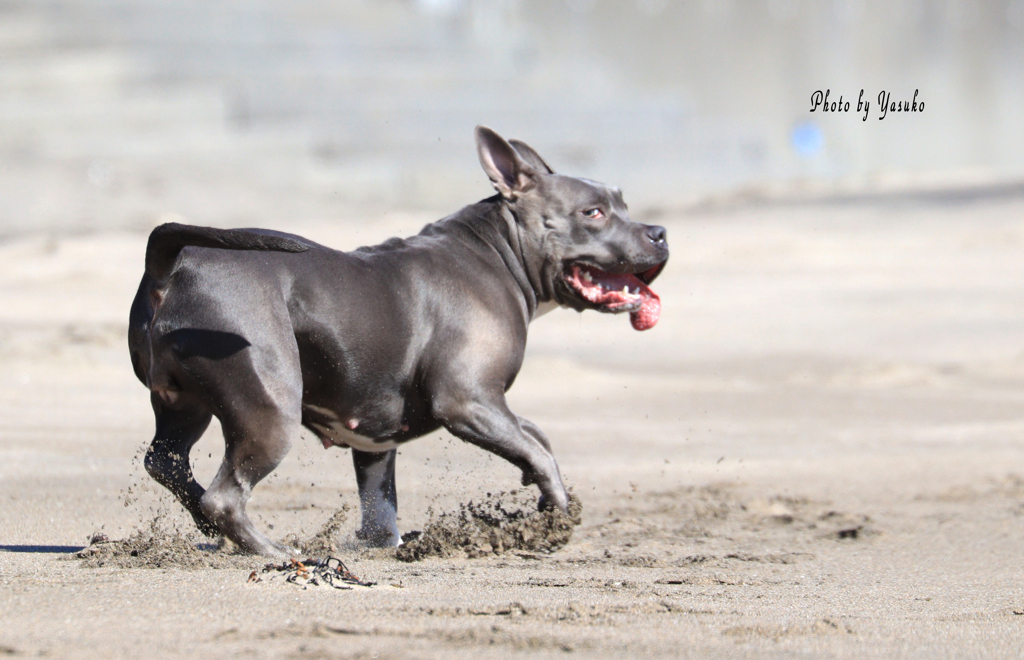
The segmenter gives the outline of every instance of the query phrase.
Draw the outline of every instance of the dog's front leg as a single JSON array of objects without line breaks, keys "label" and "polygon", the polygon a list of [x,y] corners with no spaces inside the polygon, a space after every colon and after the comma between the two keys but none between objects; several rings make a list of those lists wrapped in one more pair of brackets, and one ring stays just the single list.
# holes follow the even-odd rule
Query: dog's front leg
[{"label": "dog's front leg", "polygon": [[[552,460],[554,460],[550,442],[541,429],[531,421],[521,417],[516,417],[524,431],[532,437],[544,447],[552,456]],[[546,495],[542,495],[538,503],[538,508],[543,510],[548,508],[554,503],[548,499]]]},{"label": "dog's front leg", "polygon": [[541,492],[540,507],[556,506],[566,512],[568,505],[568,497],[556,462],[546,438],[535,425],[514,415],[508,408],[503,395],[484,402],[473,399],[460,399],[435,401],[436,415],[453,435],[489,451],[507,460],[523,471],[523,485],[537,484]]},{"label": "dog's front leg", "polygon": [[356,533],[357,538],[365,540],[372,545],[380,547],[394,547],[401,543],[397,522],[397,500],[395,482],[395,466],[397,450],[382,452],[366,452],[352,449],[352,453],[359,492],[362,521],[360,529]]}]

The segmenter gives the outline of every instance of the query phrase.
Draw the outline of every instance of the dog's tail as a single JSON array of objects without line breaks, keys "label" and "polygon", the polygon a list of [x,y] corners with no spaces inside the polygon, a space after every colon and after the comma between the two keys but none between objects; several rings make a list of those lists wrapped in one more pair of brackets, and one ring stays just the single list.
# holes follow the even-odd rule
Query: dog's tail
[{"label": "dog's tail", "polygon": [[227,230],[174,223],[166,223],[155,228],[149,236],[145,261],[145,273],[158,282],[164,282],[173,269],[179,253],[184,247],[191,246],[237,250],[262,250],[298,253],[308,251],[312,246],[293,239],[241,230]]}]

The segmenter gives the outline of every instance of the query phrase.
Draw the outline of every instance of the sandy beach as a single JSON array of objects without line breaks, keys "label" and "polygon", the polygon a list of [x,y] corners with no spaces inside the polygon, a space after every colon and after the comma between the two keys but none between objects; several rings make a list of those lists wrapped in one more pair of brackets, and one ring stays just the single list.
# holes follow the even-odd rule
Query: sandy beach
[{"label": "sandy beach", "polygon": [[[1024,642],[1024,285],[1024,202],[1017,198],[937,201],[924,195],[816,203],[730,206],[637,215],[667,226],[673,257],[656,287],[665,305],[661,321],[651,332],[634,332],[625,317],[557,311],[532,325],[525,367],[509,396],[512,408],[548,432],[565,477],[583,504],[582,522],[566,547],[552,554],[524,552],[399,562],[392,552],[362,548],[355,539],[357,492],[347,450],[326,450],[308,433],[274,475],[257,487],[248,510],[276,538],[314,533],[341,505],[353,508],[337,537],[340,558],[372,587],[337,590],[271,581],[248,583],[249,565],[218,569],[87,567],[69,556],[98,532],[118,540],[146,527],[155,516],[183,535],[195,531],[180,509],[144,472],[139,460],[153,431],[147,391],[132,375],[125,340],[128,308],[141,273],[144,231],[20,234],[0,245],[0,655],[81,658],[161,657],[436,658],[539,657],[759,657],[915,658],[1019,657]],[[514,468],[441,432],[403,447],[397,464],[401,530],[423,530],[431,515],[518,485]],[[430,214],[392,214],[281,227],[344,250],[419,229]],[[211,479],[223,443],[216,421],[192,454],[201,483]]]}]

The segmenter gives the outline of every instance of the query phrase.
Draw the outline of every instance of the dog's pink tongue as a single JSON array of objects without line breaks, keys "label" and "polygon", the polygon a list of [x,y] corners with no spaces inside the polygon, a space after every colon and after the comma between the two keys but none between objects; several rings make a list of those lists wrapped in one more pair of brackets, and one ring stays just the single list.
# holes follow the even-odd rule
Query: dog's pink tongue
[{"label": "dog's pink tongue", "polygon": [[661,309],[660,298],[652,290],[641,282],[639,292],[642,297],[642,301],[640,310],[630,313],[630,320],[635,330],[640,331],[647,330],[655,326],[660,317]]}]

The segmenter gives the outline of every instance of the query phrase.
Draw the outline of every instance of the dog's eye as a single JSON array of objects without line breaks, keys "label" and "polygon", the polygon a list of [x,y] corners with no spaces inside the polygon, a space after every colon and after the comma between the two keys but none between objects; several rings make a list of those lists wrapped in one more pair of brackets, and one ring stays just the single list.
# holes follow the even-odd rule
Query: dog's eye
[{"label": "dog's eye", "polygon": [[598,208],[594,208],[584,211],[583,215],[589,219],[600,219],[604,217],[603,212]]}]

